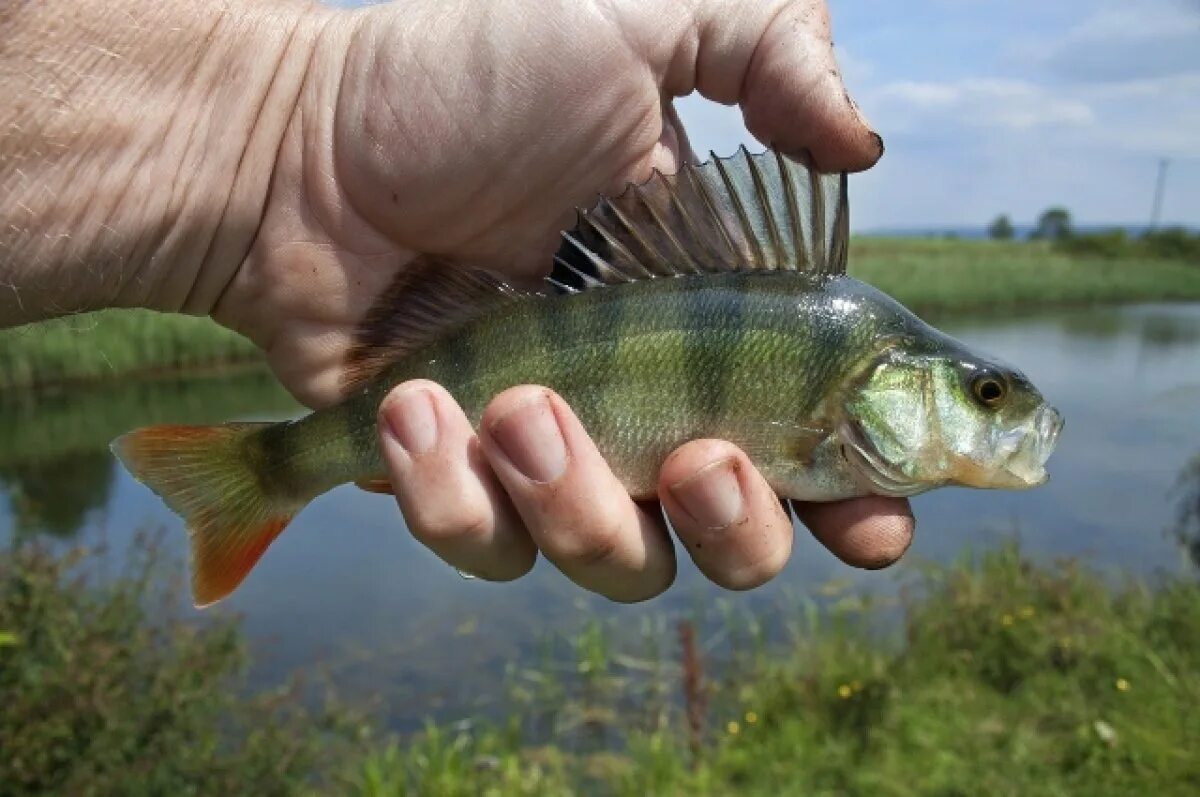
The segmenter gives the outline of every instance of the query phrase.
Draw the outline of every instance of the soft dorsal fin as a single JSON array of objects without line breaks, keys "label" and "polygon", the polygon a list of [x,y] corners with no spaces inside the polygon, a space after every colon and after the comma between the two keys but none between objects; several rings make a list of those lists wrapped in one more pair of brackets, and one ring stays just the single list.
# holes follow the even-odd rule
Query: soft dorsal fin
[{"label": "soft dorsal fin", "polygon": [[630,187],[617,198],[603,198],[590,210],[580,211],[576,229],[564,235],[564,243],[556,259],[555,284],[568,289],[690,273],[711,273],[746,270],[797,270],[819,275],[845,274],[849,228],[845,174],[822,174],[773,150],[752,156],[743,146],[735,155],[685,167],[670,177],[656,171],[646,183]]},{"label": "soft dorsal fin", "polygon": [[485,271],[460,266],[443,259],[425,256],[401,273],[376,300],[356,329],[355,340],[344,365],[342,380],[343,393],[347,393],[369,381],[385,368],[411,352],[421,349],[443,335],[496,305],[533,294],[513,287]]}]

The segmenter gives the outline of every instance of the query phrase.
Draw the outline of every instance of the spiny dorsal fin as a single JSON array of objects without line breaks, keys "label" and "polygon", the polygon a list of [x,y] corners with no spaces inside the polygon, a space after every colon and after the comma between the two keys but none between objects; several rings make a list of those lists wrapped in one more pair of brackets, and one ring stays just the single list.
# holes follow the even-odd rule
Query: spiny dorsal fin
[{"label": "spiny dorsal fin", "polygon": [[745,270],[794,270],[820,275],[845,274],[849,229],[845,174],[821,174],[808,165],[771,150],[752,156],[743,146],[734,156],[723,159],[715,157],[702,165],[685,165],[677,174],[668,176],[656,171],[643,185],[631,186],[617,198],[603,198],[590,210],[580,212],[577,227],[568,235],[556,261],[555,285],[587,288],[609,283],[692,273],[716,273]]},{"label": "spiny dorsal fin", "polygon": [[[617,198],[602,198],[593,209],[579,212],[576,229],[565,233],[549,284],[560,292],[571,293],[605,285],[686,274],[785,269],[821,275],[845,274],[849,227],[845,175],[825,175],[771,150],[753,156],[743,147],[731,157],[683,167],[677,174],[668,176],[656,171],[645,184],[631,186]],[[442,259],[427,256],[405,269],[377,300],[359,326],[342,375],[346,393],[372,379],[387,366],[501,303],[533,295],[515,288],[484,271],[466,268]]]},{"label": "spiny dorsal fin", "polygon": [[494,306],[533,294],[513,287],[485,271],[463,267],[442,259],[425,256],[401,272],[372,306],[356,330],[355,342],[345,362],[342,379],[343,393],[347,393],[373,379],[380,371],[413,351],[418,350]]}]

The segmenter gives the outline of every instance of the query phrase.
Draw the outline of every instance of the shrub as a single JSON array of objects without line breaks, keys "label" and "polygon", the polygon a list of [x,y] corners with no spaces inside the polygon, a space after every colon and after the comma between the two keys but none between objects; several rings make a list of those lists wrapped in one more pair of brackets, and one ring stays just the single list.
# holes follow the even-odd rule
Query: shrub
[{"label": "shrub", "polygon": [[180,606],[179,593],[159,575],[166,564],[154,544],[142,543],[124,572],[106,584],[94,580],[94,559],[85,551],[56,556],[45,545],[22,543],[0,555],[0,780],[5,795],[151,795],[290,794],[326,771],[339,745],[351,733],[349,717],[335,708],[315,716],[303,708],[295,686],[243,698],[245,651],[237,625],[229,619],[190,624],[168,608],[149,614],[147,606]]}]

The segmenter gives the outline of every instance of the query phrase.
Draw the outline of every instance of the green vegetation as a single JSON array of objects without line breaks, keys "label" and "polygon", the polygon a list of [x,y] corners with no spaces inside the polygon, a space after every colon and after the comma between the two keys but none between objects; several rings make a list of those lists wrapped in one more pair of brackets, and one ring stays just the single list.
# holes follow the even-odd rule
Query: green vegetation
[{"label": "green vegetation", "polygon": [[1053,207],[1048,209],[1041,214],[1035,227],[1030,236],[1032,240],[1059,241],[1072,236],[1073,232],[1071,213],[1064,207]]},{"label": "green vegetation", "polygon": [[161,578],[155,545],[142,545],[121,576],[100,584],[103,569],[76,552],[53,556],[43,547],[26,544],[0,554],[0,780],[4,795],[194,795],[288,794],[319,781],[319,773],[331,770],[358,730],[349,713],[333,707],[317,712],[305,709],[295,686],[243,699],[238,692],[247,657],[239,630],[230,620],[192,624],[167,607],[182,607],[179,591]]},{"label": "green vegetation", "polygon": [[963,241],[959,240],[858,238],[851,247],[851,274],[881,289],[918,312],[945,315],[982,312],[1008,312],[1038,307],[1171,300],[1200,300],[1200,264],[1152,257],[1142,251],[1117,257],[1072,255],[1055,248],[1059,245],[1043,242]]},{"label": "green vegetation", "polygon": [[1015,236],[1015,230],[1008,215],[1003,214],[994,219],[987,229],[988,238],[995,240],[1012,240]]},{"label": "green vegetation", "polygon": [[307,715],[287,693],[234,700],[239,644],[231,627],[147,618],[141,607],[153,581],[145,567],[105,586],[73,578],[76,563],[23,548],[0,556],[0,744],[0,779],[13,794],[342,793],[359,795],[784,794],[892,795],[1195,794],[1200,784],[1200,583],[1182,577],[1155,586],[1117,585],[1073,565],[1033,566],[1010,547],[949,567],[917,571],[902,608],[827,589],[825,611],[803,602],[779,618],[786,642],[769,642],[763,616],[727,614],[720,623],[733,658],[716,663],[685,622],[678,637],[665,622],[647,627],[636,644],[623,637],[621,623],[590,623],[571,645],[573,656],[509,678],[510,719],[434,726],[407,739],[381,737],[339,710]]},{"label": "green vegetation", "polygon": [[1200,266],[1200,233],[1193,233],[1181,228],[1168,228],[1148,232],[1136,237],[1131,236],[1123,229],[1114,229],[1092,233],[1074,233],[1057,241],[1055,247],[1057,251],[1079,256],[1115,259],[1121,258],[1166,259],[1189,262],[1195,266]]},{"label": "green vegetation", "polygon": [[204,369],[262,363],[261,353],[246,339],[206,318],[162,314],[141,310],[110,310],[66,317],[0,332],[0,389],[34,388],[86,381],[95,381],[133,374]]},{"label": "green vegetation", "polygon": [[[1117,240],[1108,234],[1076,235],[1031,242],[858,238],[852,245],[851,272],[922,312],[948,313],[1052,305],[1200,299],[1200,237],[1181,230],[1165,230],[1137,240]],[[43,387],[83,381],[100,381],[119,375],[262,364],[261,354],[246,340],[206,319],[158,314],[145,311],[115,310],[77,316],[0,332],[0,389]]]}]

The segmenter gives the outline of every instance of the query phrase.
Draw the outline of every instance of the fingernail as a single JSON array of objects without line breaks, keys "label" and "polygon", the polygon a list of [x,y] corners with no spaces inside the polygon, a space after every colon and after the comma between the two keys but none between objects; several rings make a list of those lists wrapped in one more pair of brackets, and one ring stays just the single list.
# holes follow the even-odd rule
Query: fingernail
[{"label": "fingernail", "polygon": [[491,436],[508,459],[521,473],[531,480],[544,483],[554,481],[565,471],[567,456],[566,446],[555,414],[545,394],[539,394],[500,417],[490,427]]},{"label": "fingernail", "polygon": [[411,455],[420,455],[433,449],[437,442],[438,436],[437,417],[431,394],[425,389],[414,389],[405,391],[386,402],[382,410],[385,421],[392,435],[402,448]]},{"label": "fingernail", "polygon": [[723,529],[745,518],[744,500],[737,474],[737,461],[733,458],[727,458],[707,465],[691,476],[669,487],[671,494],[698,525],[711,530]]},{"label": "fingernail", "polygon": [[885,149],[884,141],[878,133],[871,131],[871,135],[876,143],[878,150],[878,154],[875,159],[878,160],[884,155]]}]

